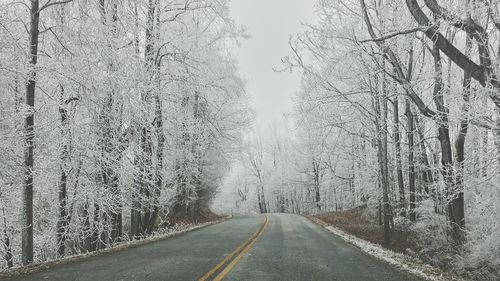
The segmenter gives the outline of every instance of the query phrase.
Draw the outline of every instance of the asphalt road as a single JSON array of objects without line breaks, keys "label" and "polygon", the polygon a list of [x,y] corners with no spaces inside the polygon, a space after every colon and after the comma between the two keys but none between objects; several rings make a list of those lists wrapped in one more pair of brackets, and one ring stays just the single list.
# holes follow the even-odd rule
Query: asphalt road
[{"label": "asphalt road", "polygon": [[295,215],[279,214],[269,214],[265,220],[265,216],[239,217],[178,236],[138,247],[123,250],[55,267],[29,275],[5,280],[11,281],[26,280],[51,280],[55,281],[86,280],[205,280],[316,280],[360,280],[380,280],[389,281],[418,279],[366,254],[303,217]]}]

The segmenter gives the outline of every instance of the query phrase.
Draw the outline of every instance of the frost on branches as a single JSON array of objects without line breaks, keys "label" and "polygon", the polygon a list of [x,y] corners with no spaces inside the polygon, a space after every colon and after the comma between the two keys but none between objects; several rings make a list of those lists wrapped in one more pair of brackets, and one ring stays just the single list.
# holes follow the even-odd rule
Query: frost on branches
[{"label": "frost on branches", "polygon": [[9,267],[104,249],[122,241],[149,236],[158,229],[183,219],[195,219],[208,213],[208,207],[228,167],[251,116],[242,80],[238,75],[236,63],[229,51],[244,34],[229,16],[228,1],[181,0],[177,1],[150,0],[30,1],[28,6],[18,1],[0,0],[0,154],[0,254],[4,261],[0,267]]},{"label": "frost on branches", "polygon": [[229,184],[239,187],[233,192],[235,204],[227,207],[236,211],[251,209],[257,212],[289,212],[306,214],[363,209],[365,216],[383,230],[382,244],[389,248],[393,246],[395,235],[406,235],[415,245],[411,251],[428,262],[478,280],[498,280],[500,273],[499,205],[500,137],[500,22],[500,1],[370,0],[316,1],[318,22],[309,25],[306,31],[290,38],[290,55],[283,59],[285,69],[302,73],[302,88],[295,98],[295,107],[292,117],[279,121],[266,132],[257,132],[250,138],[247,151],[241,158],[240,168]]}]

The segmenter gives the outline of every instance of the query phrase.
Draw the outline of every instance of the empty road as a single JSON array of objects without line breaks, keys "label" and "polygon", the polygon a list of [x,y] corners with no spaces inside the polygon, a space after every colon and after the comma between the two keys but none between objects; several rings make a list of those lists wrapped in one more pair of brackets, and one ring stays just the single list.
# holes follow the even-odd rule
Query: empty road
[{"label": "empty road", "polygon": [[65,264],[29,275],[5,279],[9,281],[28,280],[51,280],[55,281],[86,280],[222,280],[282,280],[286,281],[297,280],[340,280],[344,281],[379,280],[389,281],[394,280],[420,280],[366,254],[303,217],[289,214],[270,214],[266,216],[237,217],[216,225],[210,226],[178,236],[141,246]]}]

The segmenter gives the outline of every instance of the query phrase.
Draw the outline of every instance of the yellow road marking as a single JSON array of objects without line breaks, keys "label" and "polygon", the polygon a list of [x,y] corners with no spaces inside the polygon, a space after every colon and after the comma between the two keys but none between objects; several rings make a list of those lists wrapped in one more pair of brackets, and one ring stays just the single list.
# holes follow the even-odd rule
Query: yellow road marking
[{"label": "yellow road marking", "polygon": [[228,261],[241,251],[253,238],[258,236],[261,231],[265,226],[266,225],[268,220],[267,215],[264,219],[263,223],[261,223],[257,229],[245,242],[238,246],[235,250],[225,257],[225,258],[209,271],[202,276],[199,280],[200,281],[204,281],[208,280],[211,275],[219,269]]},{"label": "yellow road marking", "polygon": [[264,225],[260,231],[255,237],[252,241],[252,242],[247,245],[239,254],[224,268],[222,272],[213,279],[215,281],[221,281],[229,272],[241,258],[242,256],[250,250],[257,240],[261,235],[265,229],[269,221],[266,215],[266,220]]}]

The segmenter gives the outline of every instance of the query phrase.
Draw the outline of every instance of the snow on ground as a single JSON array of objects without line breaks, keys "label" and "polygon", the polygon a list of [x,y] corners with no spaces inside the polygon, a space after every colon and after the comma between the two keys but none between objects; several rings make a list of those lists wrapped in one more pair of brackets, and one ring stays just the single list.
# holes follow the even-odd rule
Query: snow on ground
[{"label": "snow on ground", "polygon": [[307,217],[312,221],[322,226],[332,233],[338,236],[347,242],[357,247],[366,253],[390,264],[401,270],[405,271],[427,280],[438,281],[462,281],[465,280],[461,278],[442,271],[441,269],[426,264],[414,257],[412,257],[383,248],[381,245],[375,244],[357,237],[345,232],[338,228],[313,217]]}]

